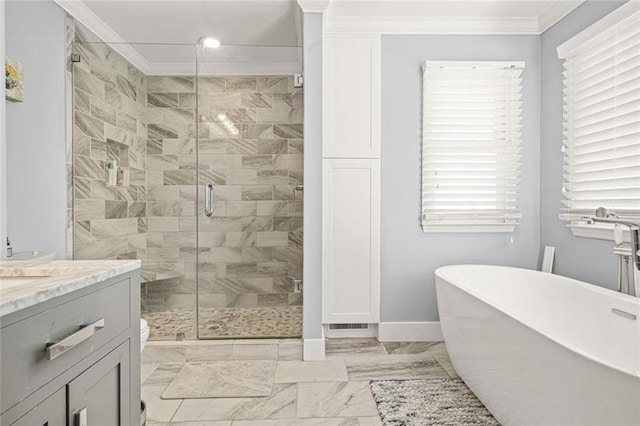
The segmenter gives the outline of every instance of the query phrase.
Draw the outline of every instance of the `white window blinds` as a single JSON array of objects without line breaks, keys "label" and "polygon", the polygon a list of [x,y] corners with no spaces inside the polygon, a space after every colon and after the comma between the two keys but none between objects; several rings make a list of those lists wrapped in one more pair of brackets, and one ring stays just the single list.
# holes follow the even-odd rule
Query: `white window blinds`
[{"label": "white window blinds", "polygon": [[623,216],[640,215],[640,12],[621,14],[614,24],[601,25],[587,34],[580,34],[558,49],[559,55],[564,60],[564,156],[563,193],[565,197],[563,210],[570,215],[560,215],[569,219],[577,215],[594,214],[596,208],[603,206]]},{"label": "white window blinds", "polygon": [[522,80],[523,62],[503,62],[489,61],[475,62],[427,61],[423,69],[422,211],[422,227],[425,232],[512,232],[521,215],[519,208],[520,158],[522,131]]}]

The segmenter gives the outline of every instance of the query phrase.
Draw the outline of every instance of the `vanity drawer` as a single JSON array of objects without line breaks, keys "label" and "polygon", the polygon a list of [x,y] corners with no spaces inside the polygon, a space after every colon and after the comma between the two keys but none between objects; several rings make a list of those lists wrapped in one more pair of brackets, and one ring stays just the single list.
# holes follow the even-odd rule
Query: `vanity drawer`
[{"label": "vanity drawer", "polygon": [[[126,279],[0,329],[0,338],[2,342],[0,349],[0,389],[11,389],[12,391],[2,393],[0,412],[4,412],[101,347],[129,328],[130,320],[130,280]],[[63,344],[53,347],[48,352],[47,348],[58,341]]]}]

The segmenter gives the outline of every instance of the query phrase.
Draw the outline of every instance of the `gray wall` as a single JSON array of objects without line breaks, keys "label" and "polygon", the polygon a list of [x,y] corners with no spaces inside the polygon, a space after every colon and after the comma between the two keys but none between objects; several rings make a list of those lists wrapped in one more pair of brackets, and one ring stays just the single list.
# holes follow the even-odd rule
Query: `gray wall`
[{"label": "gray wall", "polygon": [[587,1],[541,36],[541,152],[542,170],[540,182],[541,198],[541,252],[546,245],[556,246],[556,252],[554,272],[563,275],[610,288],[615,288],[617,269],[617,260],[612,253],[613,242],[574,237],[564,221],[558,219],[563,197],[561,193],[563,160],[560,151],[562,144],[562,63],[557,57],[556,47],[620,6],[624,1]]},{"label": "gray wall", "polygon": [[304,99],[304,190],[303,267],[303,339],[317,339],[322,337],[322,169],[322,14],[312,13],[305,13],[303,18],[304,32],[304,76],[305,80]]},{"label": "gray wall", "polygon": [[[434,321],[438,319],[435,290],[434,270],[442,265],[466,263],[496,264],[530,268],[536,268],[539,246],[539,36],[414,36],[390,35],[382,37],[382,164],[381,279],[381,322]],[[422,79],[421,66],[425,60],[512,60],[525,61],[524,81],[523,162],[521,206],[524,218],[513,234],[443,234],[423,233],[420,226],[421,186],[421,107]]]},{"label": "gray wall", "polygon": [[7,229],[15,252],[31,250],[55,251],[59,259],[65,256],[65,225],[66,187],[65,146],[65,15],[62,9],[51,1],[24,2],[8,1],[5,5],[6,55],[14,58],[24,65],[25,99],[23,103],[6,102],[7,141],[6,145],[7,201]]}]

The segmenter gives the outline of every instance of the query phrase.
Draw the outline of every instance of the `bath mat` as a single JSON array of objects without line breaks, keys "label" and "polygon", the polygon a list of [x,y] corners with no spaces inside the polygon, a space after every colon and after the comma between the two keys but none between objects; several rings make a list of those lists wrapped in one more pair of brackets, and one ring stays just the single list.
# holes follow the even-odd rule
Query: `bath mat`
[{"label": "bath mat", "polygon": [[461,379],[450,379],[435,378],[420,380],[396,380],[372,381],[370,385],[379,412],[385,426],[467,425],[500,425],[495,419],[465,384]]},{"label": "bath mat", "polygon": [[188,363],[184,366],[167,387],[161,396],[162,399],[184,399],[238,397],[250,397],[269,396],[272,390],[276,367],[276,361],[248,360],[246,361],[225,361],[202,363]]}]

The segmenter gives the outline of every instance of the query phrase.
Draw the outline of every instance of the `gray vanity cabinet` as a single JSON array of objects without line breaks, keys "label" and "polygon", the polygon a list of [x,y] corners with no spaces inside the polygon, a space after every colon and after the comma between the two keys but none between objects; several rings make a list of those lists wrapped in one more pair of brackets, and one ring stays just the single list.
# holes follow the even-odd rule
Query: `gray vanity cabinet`
[{"label": "gray vanity cabinet", "polygon": [[67,425],[66,394],[66,388],[61,388],[48,398],[30,411],[11,426],[63,426]]},{"label": "gray vanity cabinet", "polygon": [[130,401],[128,388],[126,380],[129,376],[129,346],[127,342],[103,358],[67,385],[68,392],[69,420],[69,425],[83,426],[92,425],[98,426],[105,425],[125,425],[129,423],[128,418],[130,407]]},{"label": "gray vanity cabinet", "polygon": [[137,270],[104,281],[0,318],[0,425],[35,426],[133,426],[140,422],[140,373],[139,272]]},{"label": "gray vanity cabinet", "polygon": [[120,346],[75,378],[65,387],[57,391],[18,420],[11,426],[90,426],[106,426],[125,425],[129,424],[130,394],[127,382],[129,375],[129,344],[125,343]]}]

